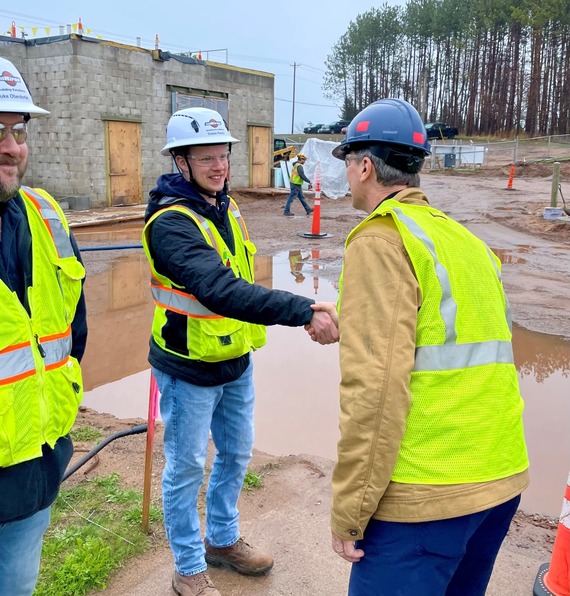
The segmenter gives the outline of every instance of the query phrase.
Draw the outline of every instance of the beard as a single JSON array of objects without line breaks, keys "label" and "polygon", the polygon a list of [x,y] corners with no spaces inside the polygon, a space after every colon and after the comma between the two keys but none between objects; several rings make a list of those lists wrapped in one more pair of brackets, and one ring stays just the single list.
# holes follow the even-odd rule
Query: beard
[{"label": "beard", "polygon": [[0,167],[0,202],[7,202],[14,196],[21,186],[21,182],[27,166],[27,157],[23,159],[18,158],[14,158],[4,155],[0,157],[0,166],[5,165],[13,165],[17,166],[17,171],[16,175],[8,175],[2,171]]}]

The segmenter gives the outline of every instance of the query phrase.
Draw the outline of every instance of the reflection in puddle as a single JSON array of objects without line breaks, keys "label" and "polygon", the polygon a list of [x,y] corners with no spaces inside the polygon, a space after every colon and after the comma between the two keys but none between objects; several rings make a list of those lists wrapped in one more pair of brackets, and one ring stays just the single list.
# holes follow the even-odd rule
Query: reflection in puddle
[{"label": "reflection in puddle", "polygon": [[499,259],[502,264],[523,264],[527,262],[524,258],[518,256],[512,253],[512,251],[508,249],[494,249],[493,247],[492,251]]},{"label": "reflection in puddle", "polygon": [[[87,407],[123,418],[146,418],[148,409],[148,343],[153,311],[148,284],[148,266],[141,250],[107,252],[104,270],[99,267],[102,253],[84,253],[88,276],[85,288],[89,320],[89,340],[83,364],[86,392],[84,403]],[[305,453],[335,459],[338,433],[338,345],[322,346],[311,342],[303,328],[268,327],[268,345],[253,355],[256,390],[256,449],[276,455]],[[531,487],[523,494],[522,509],[558,518],[564,488],[570,465],[567,436],[570,425],[570,401],[568,391],[570,368],[570,343],[556,337],[532,332],[514,326],[514,353],[526,406],[524,415],[531,466]],[[273,257],[256,257],[256,278],[260,284],[327,301],[336,301],[338,292],[334,284],[322,275],[327,264],[320,263],[318,250],[306,250],[304,246]],[[89,243],[119,243],[128,239],[127,245],[140,238],[140,227],[133,237],[88,238],[77,232],[79,246]]]}]

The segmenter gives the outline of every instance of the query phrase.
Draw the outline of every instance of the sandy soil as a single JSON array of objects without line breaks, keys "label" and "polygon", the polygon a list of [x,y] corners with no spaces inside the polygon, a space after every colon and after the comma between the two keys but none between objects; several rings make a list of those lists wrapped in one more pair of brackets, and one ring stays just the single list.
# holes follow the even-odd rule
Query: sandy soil
[{"label": "sandy soil", "polygon": [[[425,174],[421,183],[433,205],[447,212],[480,236],[500,255],[503,262],[503,278],[516,322],[531,330],[570,337],[567,289],[570,265],[570,226],[565,222],[543,220],[543,209],[550,204],[550,181],[547,168],[530,168],[518,171],[511,191],[505,191],[509,172],[507,168],[497,171],[495,177],[478,174],[466,176]],[[329,547],[328,519],[329,485],[332,462],[301,454],[288,457],[276,457],[256,452],[251,466],[264,475],[264,488],[244,493],[241,501],[242,529],[246,537],[270,549],[276,558],[276,567],[268,577],[253,580],[215,569],[210,573],[223,594],[334,596],[344,594],[349,566],[332,554]],[[286,218],[281,215],[287,194],[283,191],[236,189],[233,193],[246,219],[250,234],[261,254],[272,254],[295,249],[318,249],[322,275],[336,282],[340,269],[343,243],[347,234],[364,215],[352,209],[350,197],[334,201],[322,196],[320,232],[332,235],[327,238],[310,238],[299,236],[312,232],[313,219],[304,215]],[[516,596],[531,593],[538,567],[549,560],[558,521],[518,512],[499,556],[488,595],[508,594]],[[128,563],[103,593],[111,595],[170,595],[171,556],[162,531],[156,531],[152,553]],[[125,483],[141,488],[144,465],[145,435],[139,435],[116,440],[102,451],[97,466],[86,471],[87,475],[119,472]],[[118,420],[111,416],[82,410],[76,424],[100,427],[105,435],[138,424],[141,420]],[[160,477],[163,461],[160,426],[156,438],[152,494],[155,501],[160,502]],[[76,482],[84,476],[84,468],[67,482]],[[297,203],[292,210],[300,215],[302,210]]]}]

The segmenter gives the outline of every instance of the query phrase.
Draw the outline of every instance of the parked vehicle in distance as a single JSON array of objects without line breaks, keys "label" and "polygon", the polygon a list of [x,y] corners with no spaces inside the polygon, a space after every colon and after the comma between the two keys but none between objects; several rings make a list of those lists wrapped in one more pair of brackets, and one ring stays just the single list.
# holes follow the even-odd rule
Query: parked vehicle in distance
[{"label": "parked vehicle in distance", "polygon": [[458,129],[447,124],[443,122],[435,122],[431,123],[427,123],[425,126],[427,134],[427,139],[441,139],[445,138],[452,139],[458,135]]},{"label": "parked vehicle in distance", "polygon": [[318,132],[318,131],[324,124],[320,123],[322,124],[315,124],[304,128],[303,131],[306,134],[314,134]]},{"label": "parked vehicle in distance", "polygon": [[345,120],[338,120],[326,125],[322,126],[318,131],[319,134],[340,134],[343,128],[349,126],[349,121]]}]

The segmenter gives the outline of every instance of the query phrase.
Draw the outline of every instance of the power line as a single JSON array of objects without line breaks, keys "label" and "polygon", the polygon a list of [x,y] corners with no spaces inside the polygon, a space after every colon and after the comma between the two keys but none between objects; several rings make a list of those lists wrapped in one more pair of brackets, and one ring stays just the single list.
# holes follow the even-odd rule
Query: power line
[{"label": "power line", "polygon": [[[321,104],[305,102],[297,101],[295,103],[303,105],[332,108],[339,109],[340,109],[341,106],[330,104]],[[274,97],[275,102],[276,101],[280,101],[285,102],[292,103],[292,100]]]}]

